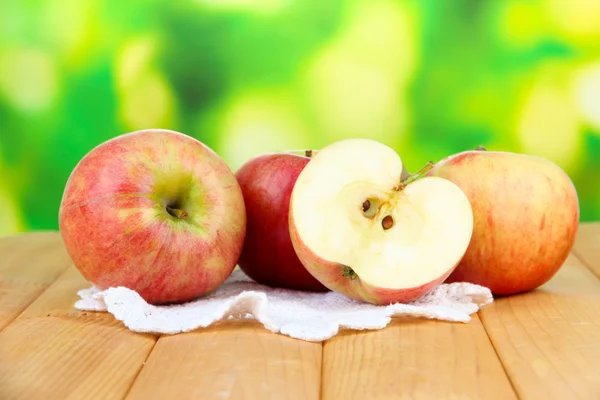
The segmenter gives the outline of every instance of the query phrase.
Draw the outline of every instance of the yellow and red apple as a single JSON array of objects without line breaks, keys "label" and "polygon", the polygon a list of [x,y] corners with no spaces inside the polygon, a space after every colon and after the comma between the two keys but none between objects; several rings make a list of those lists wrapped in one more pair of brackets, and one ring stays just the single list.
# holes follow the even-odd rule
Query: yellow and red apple
[{"label": "yellow and red apple", "polygon": [[530,155],[497,151],[471,150],[452,155],[438,162],[426,175],[433,177],[441,177],[458,185],[468,197],[474,213],[474,230],[470,245],[459,265],[450,276],[446,282],[466,281],[486,286],[496,295],[510,295],[535,289],[550,280],[564,263],[574,243],[578,227],[580,213],[577,192],[568,175],[556,164],[546,159]]},{"label": "yellow and red apple", "polygon": [[66,184],[59,212],[59,227],[67,250],[74,264],[86,279],[101,289],[122,286],[135,290],[149,303],[158,304],[187,301],[212,291],[222,284],[236,266],[245,239],[246,217],[242,192],[233,173],[222,159],[206,145],[189,136],[169,130],[151,129],[128,133],[102,143],[83,157],[73,170]]}]

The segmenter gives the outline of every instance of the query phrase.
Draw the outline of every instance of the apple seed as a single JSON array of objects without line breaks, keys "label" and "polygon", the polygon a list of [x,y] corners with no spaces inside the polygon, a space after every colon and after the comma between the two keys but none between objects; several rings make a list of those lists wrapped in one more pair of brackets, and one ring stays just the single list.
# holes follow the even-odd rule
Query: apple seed
[{"label": "apple seed", "polygon": [[390,215],[385,216],[382,221],[382,226],[384,230],[386,230],[390,229],[393,225],[394,222],[392,216]]},{"label": "apple seed", "polygon": [[367,200],[369,199],[365,200],[365,202],[363,202],[362,209],[363,207],[363,212],[367,212],[370,208],[371,204],[369,200]]},{"label": "apple seed", "polygon": [[362,204],[362,209],[364,217],[371,219],[373,219],[378,212],[380,207],[381,203],[378,199],[366,199]]}]

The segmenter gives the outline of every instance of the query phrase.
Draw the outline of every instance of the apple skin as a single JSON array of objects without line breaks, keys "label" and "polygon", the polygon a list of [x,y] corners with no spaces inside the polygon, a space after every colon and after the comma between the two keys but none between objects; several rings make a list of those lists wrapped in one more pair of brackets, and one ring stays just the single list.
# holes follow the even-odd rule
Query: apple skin
[{"label": "apple skin", "polygon": [[[75,266],[87,280],[101,289],[123,286],[134,290],[150,304],[176,303],[190,300],[215,290],[231,274],[239,258],[245,237],[246,219],[242,192],[232,171],[216,153],[196,139],[174,131],[155,129],[149,129],[125,134],[98,145],[81,159],[68,178],[59,210],[59,228],[67,250]],[[173,215],[166,210],[167,205],[188,214]]]},{"label": "apple skin", "polygon": [[578,228],[580,214],[578,197],[575,187],[567,174],[558,166],[549,160],[535,156],[508,152],[473,150],[452,155],[438,162],[428,175],[442,177],[456,184],[464,191],[472,205],[474,216],[474,229],[471,242],[462,260],[446,282],[466,281],[488,287],[494,295],[511,295],[532,290],[549,281],[562,266],[573,246]]},{"label": "apple skin", "polygon": [[289,204],[291,193],[298,176],[311,158],[282,152],[263,154],[248,161],[235,173],[243,193],[247,217],[246,238],[238,265],[249,277],[259,283],[271,286],[306,291],[321,292],[329,290],[308,272],[298,258],[291,242],[288,220]]},{"label": "apple skin", "polygon": [[375,287],[366,283],[359,278],[352,278],[344,275],[345,266],[339,263],[325,260],[317,255],[304,245],[296,230],[292,213],[289,215],[290,235],[295,250],[306,269],[329,289],[357,301],[370,303],[376,305],[387,305],[395,303],[408,303],[425,295],[441,284],[449,276],[456,266],[451,267],[448,271],[437,278],[419,286],[400,290],[381,288]]}]

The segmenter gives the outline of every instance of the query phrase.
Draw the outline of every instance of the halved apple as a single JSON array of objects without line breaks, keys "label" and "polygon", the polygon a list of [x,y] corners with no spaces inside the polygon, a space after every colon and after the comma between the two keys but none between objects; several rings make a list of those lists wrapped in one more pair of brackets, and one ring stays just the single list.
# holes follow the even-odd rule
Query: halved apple
[{"label": "halved apple", "polygon": [[309,272],[325,286],[351,298],[377,304],[413,301],[429,292],[444,281],[455,268],[467,250],[473,230],[473,212],[468,198],[458,186],[446,179],[421,176],[432,164],[415,174],[406,174],[400,156],[391,148],[380,142],[368,139],[351,138],[330,144],[314,155],[298,177],[290,201],[289,221],[292,243],[300,261]]}]

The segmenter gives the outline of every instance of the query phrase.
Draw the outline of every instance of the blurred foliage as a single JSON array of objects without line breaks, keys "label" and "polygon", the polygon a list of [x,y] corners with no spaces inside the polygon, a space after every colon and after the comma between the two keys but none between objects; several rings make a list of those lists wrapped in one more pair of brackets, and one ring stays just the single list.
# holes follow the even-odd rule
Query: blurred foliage
[{"label": "blurred foliage", "polygon": [[482,145],[495,149],[540,155],[556,162],[572,177],[580,196],[582,220],[600,220],[600,23],[600,0],[509,0],[499,1],[451,0],[181,0],[177,1],[55,0],[3,0],[0,4],[0,235],[29,230],[56,229],[58,208],[66,179],[77,162],[94,146],[114,136],[137,129],[160,127],[181,131],[202,140],[223,156],[233,170],[258,153],[283,149],[318,148],[344,137],[371,137],[395,147],[411,170],[452,153]]}]

